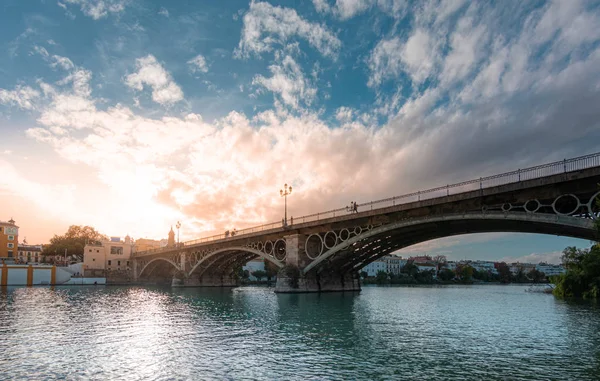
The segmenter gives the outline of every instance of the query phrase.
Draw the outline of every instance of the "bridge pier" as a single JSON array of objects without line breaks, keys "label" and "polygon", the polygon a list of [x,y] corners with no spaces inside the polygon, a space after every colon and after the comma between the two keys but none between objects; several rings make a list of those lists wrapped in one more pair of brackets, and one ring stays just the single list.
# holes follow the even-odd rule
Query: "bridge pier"
[{"label": "bridge pier", "polygon": [[304,275],[303,270],[312,260],[307,256],[305,248],[306,235],[298,234],[292,234],[284,237],[286,241],[286,265],[277,273],[276,293],[300,293],[321,292],[344,291],[361,291],[358,271],[354,273],[348,272],[342,273],[336,269],[332,269],[328,271],[312,271]]}]

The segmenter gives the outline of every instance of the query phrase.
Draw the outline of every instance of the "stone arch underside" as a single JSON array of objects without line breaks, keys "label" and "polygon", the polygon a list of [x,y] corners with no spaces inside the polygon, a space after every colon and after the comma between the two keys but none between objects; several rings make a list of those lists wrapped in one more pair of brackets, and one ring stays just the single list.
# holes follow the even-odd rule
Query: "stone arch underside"
[{"label": "stone arch underside", "polygon": [[149,277],[154,274],[156,270],[158,270],[162,268],[163,272],[165,271],[169,272],[169,275],[174,272],[180,270],[179,266],[174,262],[170,259],[158,257],[153,259],[146,263],[140,272],[138,277],[143,277],[141,276]]},{"label": "stone arch underside", "polygon": [[221,277],[226,277],[233,276],[237,268],[242,266],[252,259],[263,258],[271,262],[279,268],[283,268],[284,264],[271,256],[257,250],[245,247],[232,247],[217,250],[197,262],[188,273],[188,277],[197,277],[201,278],[206,275]]},{"label": "stone arch underside", "polygon": [[477,213],[477,214],[434,217],[394,223],[373,228],[369,231],[331,248],[319,256],[304,269],[305,275],[311,272],[334,271],[338,273],[344,273],[356,271],[379,258],[398,250],[415,244],[439,238],[475,233],[508,232],[533,233],[566,236],[591,240],[595,238],[595,233],[592,220],[578,217],[552,215],[547,214],[503,213]]}]

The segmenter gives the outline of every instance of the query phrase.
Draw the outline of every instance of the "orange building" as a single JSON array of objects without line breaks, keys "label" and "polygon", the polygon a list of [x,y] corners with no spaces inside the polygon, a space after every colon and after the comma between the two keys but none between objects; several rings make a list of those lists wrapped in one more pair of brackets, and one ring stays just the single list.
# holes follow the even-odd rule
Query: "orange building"
[{"label": "orange building", "polygon": [[0,221],[0,258],[16,258],[16,254],[18,251],[18,231],[19,227],[15,225],[15,222],[12,218],[7,222]]}]

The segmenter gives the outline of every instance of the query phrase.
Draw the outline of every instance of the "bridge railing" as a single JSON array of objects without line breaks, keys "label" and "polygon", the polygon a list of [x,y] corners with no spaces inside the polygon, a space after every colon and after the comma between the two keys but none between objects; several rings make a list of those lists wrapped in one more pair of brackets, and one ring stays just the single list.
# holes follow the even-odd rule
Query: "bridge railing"
[{"label": "bridge railing", "polygon": [[[384,199],[358,204],[358,212],[377,209],[419,201],[432,199],[487,188],[564,173],[600,166],[600,152],[583,156],[545,164],[504,173],[424,190]],[[220,234],[181,243],[180,246],[184,247],[217,240],[236,237],[241,235],[255,233],[284,227],[282,221],[275,222],[239,230],[228,234]],[[348,214],[354,212],[345,207],[298,217],[290,218],[290,224],[312,222]],[[143,255],[166,250],[162,248],[143,252]]]}]

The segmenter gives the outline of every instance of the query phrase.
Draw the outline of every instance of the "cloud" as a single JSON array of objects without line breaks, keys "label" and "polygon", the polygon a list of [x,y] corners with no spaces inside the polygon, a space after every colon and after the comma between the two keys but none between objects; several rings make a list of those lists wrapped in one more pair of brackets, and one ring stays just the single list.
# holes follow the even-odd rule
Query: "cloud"
[{"label": "cloud", "polygon": [[34,100],[40,97],[40,92],[28,86],[22,86],[18,85],[12,90],[0,89],[0,104],[11,105],[15,105],[23,109],[30,110],[35,109]]},{"label": "cloud", "polygon": [[536,264],[539,263],[544,262],[552,264],[558,264],[562,263],[562,251],[552,251],[554,252],[538,253],[533,253],[526,255],[518,257],[514,257],[508,256],[502,258],[497,261],[501,262],[512,263],[516,262],[523,263],[532,263]]},{"label": "cloud", "polygon": [[347,20],[365,12],[372,7],[376,7],[381,11],[395,18],[399,18],[403,15],[406,8],[406,2],[402,0],[336,0],[334,5],[330,5],[328,0],[313,0],[313,4],[318,13],[331,13],[341,20]]},{"label": "cloud", "polygon": [[52,55],[43,47],[35,45],[34,48],[34,52],[42,56],[42,58],[48,62],[50,62],[50,66],[54,68],[58,66],[65,70],[72,70],[75,66],[69,58],[57,55]]},{"label": "cloud", "polygon": [[[148,231],[161,224],[182,218],[189,238],[282,219],[282,204],[277,192],[283,183],[293,184],[294,193],[288,201],[289,214],[296,216],[344,206],[354,199],[360,203],[596,151],[600,135],[600,53],[597,30],[587,30],[598,22],[598,14],[583,2],[547,3],[538,8],[519,2],[509,9],[491,4],[430,1],[420,3],[404,24],[395,24],[358,54],[344,51],[333,28],[302,18],[295,10],[253,1],[245,15],[237,53],[244,57],[272,52],[264,73],[251,75],[254,91],[274,93],[274,107],[255,102],[241,106],[223,96],[219,101],[230,109],[219,117],[199,109],[162,116],[161,112],[146,113],[113,100],[93,96],[92,79],[105,75],[57,60],[45,49],[36,52],[67,72],[60,81],[45,83],[40,79],[1,92],[2,103],[35,110],[37,123],[26,131],[28,137],[53,149],[60,158],[94,179],[102,193],[92,203],[104,206],[96,218],[107,226]],[[137,59],[135,72],[124,76],[123,83],[138,92],[151,87],[153,101],[168,105],[183,99],[183,92],[153,55]],[[399,2],[380,1],[361,12],[385,8],[390,12],[405,12]],[[324,92],[318,85],[333,82],[333,102],[317,102]],[[338,58],[345,66],[310,63],[321,55]],[[317,52],[301,51],[308,45]],[[315,76],[307,75],[315,67]],[[77,207],[87,209],[83,201]]]},{"label": "cloud", "polygon": [[167,17],[169,17],[169,12],[165,7],[161,7],[158,13],[160,15]]},{"label": "cloud", "polygon": [[118,14],[124,11],[127,0],[63,0],[63,3],[59,2],[57,4],[66,10],[67,8],[67,4],[79,6],[83,14],[97,20],[105,17],[110,14]]},{"label": "cloud", "polygon": [[313,4],[318,13],[325,13],[330,11],[330,5],[329,5],[327,0],[313,0]]},{"label": "cloud", "polygon": [[300,17],[294,9],[273,6],[264,2],[256,2],[252,1],[249,9],[243,18],[243,27],[242,34],[236,54],[239,57],[248,57],[253,54],[259,55],[273,50],[275,45],[284,46],[296,36],[303,39],[325,56],[335,58],[341,47],[341,41],[326,27],[317,23],[312,23]]},{"label": "cloud", "polygon": [[438,60],[437,53],[438,47],[427,31],[422,29],[416,29],[406,42],[403,42],[397,37],[386,40],[381,40],[373,50],[369,58],[369,66],[371,73],[368,84],[372,87],[380,85],[386,79],[395,78],[403,71],[410,75],[413,82],[419,84],[428,78],[432,73]]},{"label": "cloud", "polygon": [[289,56],[285,56],[280,65],[273,65],[269,68],[273,76],[267,78],[258,74],[253,80],[252,84],[261,86],[279,95],[279,99],[285,104],[297,108],[303,103],[309,107],[316,97],[317,89],[311,86],[307,78],[305,78],[299,65]]},{"label": "cloud", "polygon": [[336,0],[336,6],[335,11],[339,18],[343,20],[351,18],[358,14],[362,13],[370,7],[375,1],[369,0]]},{"label": "cloud", "polygon": [[152,99],[157,103],[162,105],[175,103],[183,99],[183,93],[179,86],[174,82],[169,74],[156,59],[152,54],[136,60],[136,64],[137,72],[126,76],[125,83],[131,88],[139,91],[143,90],[144,85],[149,85],[152,89]]},{"label": "cloud", "polygon": [[193,73],[199,71],[204,73],[208,72],[208,66],[205,59],[203,55],[197,55],[197,56],[187,62],[190,66]]}]

